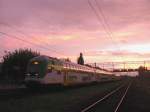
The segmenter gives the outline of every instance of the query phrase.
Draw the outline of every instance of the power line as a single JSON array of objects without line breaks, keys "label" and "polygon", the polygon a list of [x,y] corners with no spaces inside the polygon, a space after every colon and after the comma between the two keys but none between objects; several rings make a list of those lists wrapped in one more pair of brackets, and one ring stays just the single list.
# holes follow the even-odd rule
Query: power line
[{"label": "power line", "polygon": [[96,4],[96,5],[98,8],[101,15],[101,17],[98,12],[94,7],[90,1],[91,0],[88,0],[88,3],[91,8],[95,14],[98,20],[102,25],[102,26],[104,29],[106,33],[116,47],[117,44],[117,48],[120,48],[120,46],[118,46],[118,45],[114,39],[115,39],[113,36],[113,32],[111,31],[110,26],[107,21],[106,18],[106,17],[102,10],[101,5],[96,1],[98,0],[94,0]]},{"label": "power line", "polygon": [[[19,30],[16,28],[6,23],[4,23],[0,22],[0,24],[4,25],[12,29],[13,29],[17,30],[15,31],[21,34],[26,37],[30,37],[36,41],[41,42],[42,42],[42,41],[30,35],[26,34],[20,30]],[[45,44],[48,46],[50,45],[46,42]],[[50,46],[51,48],[53,47],[51,46]],[[64,53],[59,53],[62,54]],[[44,47],[45,47],[45,46],[44,45]]]},{"label": "power line", "polygon": [[88,3],[90,7],[95,14],[97,18],[99,23],[101,24],[109,38],[112,40],[113,40],[110,33],[107,28],[103,22],[101,22],[102,18],[101,17],[94,7],[90,1],[91,0],[88,0]]},{"label": "power line", "polygon": [[37,46],[40,48],[47,50],[49,50],[58,54],[60,54],[64,56],[64,54],[62,54],[54,50],[40,45],[29,41],[27,40],[22,39],[16,36],[8,34],[4,32],[1,32],[0,30],[0,34],[1,34],[7,37],[16,39],[28,44],[32,45]]},{"label": "power line", "polygon": [[[136,65],[138,65],[136,67],[142,66],[146,66],[146,64],[148,64],[147,67],[149,67],[150,60],[144,60],[142,61],[131,61],[117,62],[104,62],[96,63],[96,64],[100,66],[101,65],[102,65],[104,69],[104,65],[106,68],[114,68],[114,66],[121,68],[123,67],[124,69],[127,64],[127,66],[128,70],[131,66]],[[87,64],[93,65],[94,63],[89,63]]]},{"label": "power line", "polygon": [[104,15],[102,8],[101,7],[101,6],[97,0],[95,0],[95,2],[98,8],[101,15],[106,26],[109,31],[111,36],[113,36],[113,32],[111,30],[110,25],[109,25],[107,20],[106,19],[105,13]]},{"label": "power line", "polygon": [[[113,35],[113,32],[112,32],[109,24],[105,15],[106,15],[103,11],[100,3],[96,0],[94,0],[98,8],[101,15],[106,26],[112,38],[112,40],[115,39]],[[118,44],[119,43],[114,40],[114,42],[116,46],[117,47],[118,47],[121,52],[121,50],[120,45]],[[123,57],[124,56],[121,56],[122,60],[124,60]]]},{"label": "power line", "polygon": [[[103,11],[100,3],[96,0],[94,0],[97,6],[102,17],[108,31],[109,31],[110,35],[112,38],[112,40],[115,39],[113,35],[113,33],[107,20],[107,17],[104,15],[106,15]],[[118,43],[114,40],[115,44],[117,44],[117,48],[118,46],[120,50],[120,47]]]},{"label": "power line", "polygon": [[[112,41],[114,46],[118,48],[120,49],[118,50],[121,50],[119,45],[118,44],[114,39],[113,34],[108,23],[106,19],[106,17],[102,10],[101,5],[96,1],[98,0],[94,0],[96,4],[96,6],[97,6],[100,13],[100,16],[97,10],[96,11],[96,7],[95,9],[94,7],[90,1],[91,0],[88,0],[88,3],[92,10],[95,14],[98,20],[98,22],[102,24],[102,26],[104,29],[107,35],[111,40]],[[122,56],[120,57],[124,60]]]}]

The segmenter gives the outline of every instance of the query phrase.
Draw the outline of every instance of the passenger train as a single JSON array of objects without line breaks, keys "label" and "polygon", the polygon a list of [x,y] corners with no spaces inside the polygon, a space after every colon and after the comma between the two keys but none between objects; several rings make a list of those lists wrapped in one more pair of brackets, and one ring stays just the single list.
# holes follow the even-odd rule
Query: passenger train
[{"label": "passenger train", "polygon": [[33,58],[29,61],[27,69],[27,73],[25,77],[25,84],[28,86],[32,86],[33,84],[40,85],[58,85],[67,86],[81,84],[85,84],[89,83],[106,81],[115,80],[116,78],[116,76],[111,72],[106,71],[94,68],[95,67],[90,67],[69,62],[55,58],[46,56],[38,56]]}]

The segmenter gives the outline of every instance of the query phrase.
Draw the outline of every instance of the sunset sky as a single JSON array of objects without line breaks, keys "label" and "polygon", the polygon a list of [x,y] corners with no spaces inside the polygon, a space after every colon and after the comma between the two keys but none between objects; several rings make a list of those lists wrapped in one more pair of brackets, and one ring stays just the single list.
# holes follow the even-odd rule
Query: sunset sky
[{"label": "sunset sky", "polygon": [[[89,0],[90,4],[88,2],[88,0],[0,0],[0,56],[5,55],[4,51],[12,51],[18,48],[31,48],[38,51],[42,54],[58,57],[69,57],[72,61],[76,61],[76,59],[80,52],[83,52],[85,58],[87,63],[97,62],[128,61],[135,61],[150,60],[150,0],[96,0],[97,2],[96,4],[95,0]],[[95,9],[100,18],[99,19],[90,5],[91,4]],[[111,32],[111,36],[110,36],[108,32]]]}]

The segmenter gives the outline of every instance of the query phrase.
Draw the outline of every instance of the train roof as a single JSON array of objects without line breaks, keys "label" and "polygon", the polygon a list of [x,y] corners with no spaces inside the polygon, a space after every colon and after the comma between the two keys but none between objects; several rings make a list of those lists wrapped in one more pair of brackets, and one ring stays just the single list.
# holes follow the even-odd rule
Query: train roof
[{"label": "train roof", "polygon": [[59,59],[52,57],[51,57],[44,55],[40,55],[42,56],[37,56],[31,59],[32,61],[32,59],[35,60],[33,59],[44,60],[48,60],[46,61],[51,60],[58,60],[59,62]]},{"label": "train roof", "polygon": [[85,71],[83,70],[88,71],[89,71],[89,72],[94,70],[95,71],[98,73],[104,74],[113,75],[113,73],[105,70],[103,70],[96,68],[83,65],[78,64],[71,62],[63,60],[57,58],[51,57],[45,55],[41,55],[41,56],[34,57],[34,58],[30,60],[36,60],[36,59],[44,61],[54,60],[58,61],[63,64],[63,66],[67,67],[68,66],[72,69],[78,68],[77,69]]}]

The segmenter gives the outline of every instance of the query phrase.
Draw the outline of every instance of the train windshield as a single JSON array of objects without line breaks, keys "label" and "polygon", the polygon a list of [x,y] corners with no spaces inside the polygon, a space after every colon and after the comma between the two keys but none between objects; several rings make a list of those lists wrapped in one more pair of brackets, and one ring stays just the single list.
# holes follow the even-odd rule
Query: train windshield
[{"label": "train windshield", "polygon": [[38,61],[33,61],[29,63],[28,68],[28,72],[34,73],[38,73],[40,71],[40,67],[41,63]]},{"label": "train windshield", "polygon": [[27,72],[31,74],[39,74],[40,76],[44,76],[46,70],[47,64],[46,65],[45,61],[37,60],[33,60],[31,61],[30,61],[28,65]]}]

